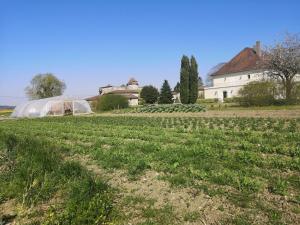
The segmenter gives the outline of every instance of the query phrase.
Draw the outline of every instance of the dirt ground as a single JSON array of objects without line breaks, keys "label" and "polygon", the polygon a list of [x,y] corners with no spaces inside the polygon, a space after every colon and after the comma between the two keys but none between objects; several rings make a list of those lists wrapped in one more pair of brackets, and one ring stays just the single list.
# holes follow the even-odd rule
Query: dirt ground
[{"label": "dirt ground", "polygon": [[[107,181],[109,185],[119,190],[119,194],[117,204],[125,214],[130,214],[124,224],[130,224],[132,225],[145,223],[145,219],[140,211],[141,209],[146,207],[147,202],[152,201],[155,209],[160,210],[167,206],[171,206],[173,210],[173,214],[168,216],[175,218],[173,224],[196,225],[206,225],[211,224],[216,225],[220,225],[222,220],[226,218],[232,218],[233,214],[240,213],[238,209],[224,198],[218,197],[217,196],[211,197],[200,191],[192,188],[179,188],[171,187],[169,183],[158,178],[162,175],[154,171],[148,171],[136,180],[132,180],[127,177],[125,171],[119,170],[108,171],[102,168],[93,160],[86,156],[78,155],[74,155],[67,160],[72,160],[80,162],[80,164],[96,175]],[[127,198],[136,199],[143,199],[137,202],[135,201],[133,205],[125,202]],[[198,216],[191,221],[186,219],[186,215],[190,215],[195,214]]]}]

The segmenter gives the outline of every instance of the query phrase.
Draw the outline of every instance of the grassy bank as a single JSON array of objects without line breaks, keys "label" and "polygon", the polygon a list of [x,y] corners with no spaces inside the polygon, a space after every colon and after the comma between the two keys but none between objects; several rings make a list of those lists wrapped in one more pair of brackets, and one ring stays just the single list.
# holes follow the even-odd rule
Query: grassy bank
[{"label": "grassy bank", "polygon": [[108,186],[100,180],[96,179],[85,169],[76,162],[67,161],[63,160],[67,153],[65,146],[55,146],[51,142],[38,140],[29,135],[24,136],[11,134],[1,129],[0,138],[0,209],[3,208],[0,214],[0,223],[5,224],[11,221],[22,224],[107,224],[114,220],[113,203],[113,196],[112,192]]}]

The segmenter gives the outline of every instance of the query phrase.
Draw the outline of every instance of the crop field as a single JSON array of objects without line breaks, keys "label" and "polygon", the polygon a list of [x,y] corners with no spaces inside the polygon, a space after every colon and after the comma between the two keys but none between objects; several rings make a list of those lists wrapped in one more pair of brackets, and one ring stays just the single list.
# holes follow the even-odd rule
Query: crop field
[{"label": "crop field", "polygon": [[[33,143],[41,143],[59,155],[59,168],[68,163],[75,163],[81,172],[71,176],[55,178],[53,182],[61,184],[54,188],[49,188],[49,179],[40,178],[40,185],[43,189],[37,193],[27,190],[35,184],[35,173],[28,171],[31,176],[28,185],[24,187],[11,181],[13,174],[6,176],[5,171],[0,165],[0,181],[7,184],[10,188],[18,187],[23,194],[19,196],[6,188],[0,188],[0,217],[2,207],[14,198],[14,204],[23,210],[16,213],[28,218],[36,218],[31,208],[45,202],[52,207],[40,207],[38,219],[48,224],[78,224],[90,224],[236,224],[240,225],[253,224],[300,224],[300,118],[253,118],[163,117],[108,116],[42,118],[38,119],[25,119],[0,121],[0,151],[2,159],[6,157],[10,149],[27,148]],[[79,208],[74,207],[83,197],[87,186],[80,187],[81,179],[84,184],[90,182],[94,190]],[[67,205],[67,212],[60,214],[55,211],[59,204]],[[81,189],[81,195],[62,197],[67,190],[74,192]],[[27,203],[24,199],[30,193],[35,201]],[[77,210],[86,221],[71,216],[77,215]],[[70,223],[58,223],[66,217]],[[51,174],[62,172],[55,167]],[[100,209],[99,214],[95,215],[94,207]],[[89,180],[87,181],[82,174],[88,174]],[[97,191],[98,186],[102,187]],[[70,187],[65,183],[70,183]]]}]

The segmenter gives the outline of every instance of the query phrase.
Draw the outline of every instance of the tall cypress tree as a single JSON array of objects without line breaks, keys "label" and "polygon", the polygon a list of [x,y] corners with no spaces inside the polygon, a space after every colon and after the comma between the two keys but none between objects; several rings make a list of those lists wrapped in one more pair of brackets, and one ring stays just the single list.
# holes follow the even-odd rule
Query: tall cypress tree
[{"label": "tall cypress tree", "polygon": [[181,60],[180,80],[180,99],[182,104],[188,104],[189,102],[189,77],[190,67],[189,58],[186,56],[184,54]]},{"label": "tall cypress tree", "polygon": [[173,103],[173,97],[170,86],[167,80],[164,80],[164,82],[161,88],[160,94],[158,102],[160,104],[169,104]]},{"label": "tall cypress tree", "polygon": [[196,60],[194,56],[192,56],[190,62],[189,80],[189,103],[193,104],[196,103],[198,96],[198,66]]}]

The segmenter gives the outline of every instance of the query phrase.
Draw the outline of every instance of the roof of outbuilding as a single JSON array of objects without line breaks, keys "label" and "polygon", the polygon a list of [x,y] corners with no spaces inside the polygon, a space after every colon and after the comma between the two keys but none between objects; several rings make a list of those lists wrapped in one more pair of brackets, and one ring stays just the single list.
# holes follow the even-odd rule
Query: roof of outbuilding
[{"label": "roof of outbuilding", "polygon": [[234,57],[227,63],[226,63],[218,70],[212,74],[210,75],[213,76],[222,75],[226,74],[242,72],[262,69],[264,68],[263,63],[263,59],[257,53],[253,48],[245,48]]},{"label": "roof of outbuilding", "polygon": [[113,86],[109,84],[107,85],[100,88],[108,88]]},{"label": "roof of outbuilding", "polygon": [[99,95],[97,95],[95,96],[89,97],[84,100],[88,101],[94,101],[98,99]]}]

